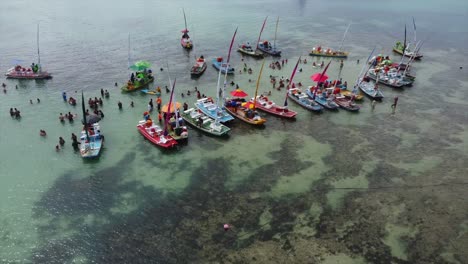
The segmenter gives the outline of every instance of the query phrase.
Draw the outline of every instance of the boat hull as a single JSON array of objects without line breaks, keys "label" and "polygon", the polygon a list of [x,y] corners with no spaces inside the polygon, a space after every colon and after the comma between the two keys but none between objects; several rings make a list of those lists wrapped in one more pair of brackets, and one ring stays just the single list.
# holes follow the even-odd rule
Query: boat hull
[{"label": "boat hull", "polygon": [[[286,107],[280,107],[276,105],[271,101],[267,101],[260,99],[258,99],[255,103],[255,108],[267,113],[280,117],[284,118],[293,119],[297,116],[297,112],[290,110]],[[250,101],[253,102],[253,100]]]},{"label": "boat hull", "polygon": [[[230,130],[230,128],[220,123],[216,123],[216,121],[205,115],[206,114],[201,113],[193,108],[181,112],[181,117],[190,125],[195,128],[204,132],[205,133],[215,136],[224,136],[228,134]],[[202,122],[201,124],[197,123],[199,118],[201,118]]]},{"label": "boat hull", "polygon": [[226,74],[226,67],[227,69],[227,74],[233,74],[235,73],[235,69],[232,67],[228,67],[221,65],[226,63],[223,62],[218,62],[217,59],[213,59],[212,62],[213,67],[219,71],[221,71],[221,73]]},{"label": "boat hull", "polygon": [[81,137],[80,138],[81,142],[80,147],[80,154],[82,158],[87,159],[91,159],[96,158],[100,156],[101,150],[104,144],[104,139],[101,133],[100,134],[100,129],[99,125],[96,123],[89,128],[88,136],[88,140],[86,137],[86,132],[84,129],[81,133]]},{"label": "boat hull", "polygon": [[322,112],[323,108],[323,107],[319,105],[309,98],[306,94],[302,92],[301,94],[295,94],[290,90],[294,90],[292,89],[290,89],[287,94],[289,98],[298,104],[302,107],[310,111],[317,112]]},{"label": "boat hull", "polygon": [[201,67],[197,64],[193,66],[190,73],[191,73],[191,76],[199,77],[200,76],[204,73],[207,68],[207,66],[206,62],[204,63],[203,63]]},{"label": "boat hull", "polygon": [[225,106],[225,108],[230,114],[239,119],[249,124],[257,126],[263,126],[266,121],[266,119],[261,118],[256,120],[249,118],[242,114],[244,113],[244,112],[241,107],[235,107]]},{"label": "boat hull", "polygon": [[155,96],[159,97],[161,96],[161,92],[153,91],[155,90],[142,89],[141,92],[146,94],[153,95],[157,95]]},{"label": "boat hull", "polygon": [[[400,55],[407,57],[413,57],[413,54],[403,53],[403,51],[394,47],[393,49],[393,53],[394,52]],[[413,58],[416,60],[420,60],[423,56],[424,55],[418,54]]]},{"label": "boat hull", "polygon": [[307,89],[306,92],[306,93],[309,97],[309,98],[313,100],[319,104],[325,109],[335,111],[333,110],[338,110],[339,106],[335,102],[327,100],[328,99],[322,98],[320,97],[322,96],[316,95],[314,99],[314,97],[313,93],[309,90],[311,89]]},{"label": "boat hull", "polygon": [[152,132],[146,128],[144,122],[146,121],[140,121],[140,123],[137,127],[138,131],[148,140],[159,147],[166,149],[172,148],[178,144],[177,141],[173,139],[170,135],[164,136],[162,131],[159,127],[155,126],[155,132]]},{"label": "boat hull", "polygon": [[188,40],[184,38],[181,38],[181,42],[180,40],[181,45],[184,49],[191,50],[193,48],[193,44],[191,40]]},{"label": "boat hull", "polygon": [[336,97],[334,100],[334,102],[342,108],[348,111],[352,112],[356,112],[360,110],[360,106],[357,105],[351,102],[351,100],[346,98],[344,96],[342,97]]},{"label": "boat hull", "polygon": [[[380,83],[387,86],[394,88],[401,88],[406,85],[403,85],[405,84],[394,82],[389,81],[391,80],[386,80],[382,78],[379,78],[378,81]],[[371,79],[375,81],[377,80],[377,76],[369,72],[367,76]]]},{"label": "boat hull", "polygon": [[135,91],[143,88],[154,81],[154,77],[150,77],[152,78],[148,78],[143,82],[139,82],[135,85],[134,86],[133,88],[130,87],[126,84],[120,88],[123,93],[133,92]]},{"label": "boat hull", "polygon": [[237,51],[238,51],[243,54],[256,58],[258,58],[259,59],[264,57],[264,54],[260,52],[256,51],[252,51],[246,50],[240,47],[239,47]]},{"label": "boat hull", "polygon": [[31,71],[15,71],[14,69],[10,69],[5,75],[7,78],[12,79],[51,79],[52,77],[53,76],[49,73],[44,71],[39,73],[35,73]]},{"label": "boat hull", "polygon": [[275,56],[280,57],[281,55],[281,50],[276,50],[275,48],[271,48],[265,47],[266,46],[262,43],[259,43],[258,48],[258,49],[264,53],[268,54],[272,56]]},{"label": "boat hull", "polygon": [[375,90],[374,88],[375,86],[376,85],[369,82],[363,81],[362,80],[359,84],[359,89],[367,96],[372,99],[377,101],[381,101],[384,97],[383,93],[379,90]]}]

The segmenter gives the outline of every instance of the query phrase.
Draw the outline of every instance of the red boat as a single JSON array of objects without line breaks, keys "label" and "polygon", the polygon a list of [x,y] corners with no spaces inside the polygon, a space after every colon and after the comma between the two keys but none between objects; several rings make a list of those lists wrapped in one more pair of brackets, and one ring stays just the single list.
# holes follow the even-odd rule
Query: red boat
[{"label": "red boat", "polygon": [[13,68],[9,69],[6,74],[5,74],[7,78],[18,79],[48,79],[53,78],[51,74],[45,71],[34,71],[33,69],[29,68],[25,68],[19,65],[18,65]]},{"label": "red boat", "polygon": [[[285,118],[294,118],[297,114],[297,112],[290,110],[286,107],[277,105],[272,101],[265,96],[261,95],[262,96],[257,96],[257,99],[255,103],[255,108],[271,114],[274,115]],[[253,98],[249,101],[254,102]]]},{"label": "red boat", "polygon": [[165,136],[163,130],[158,126],[154,124],[153,124],[151,120],[146,121],[142,120],[143,121],[139,121],[139,123],[137,127],[139,131],[143,136],[154,144],[163,148],[171,148],[177,145],[177,141],[173,139],[169,134]]},{"label": "red boat", "polygon": [[355,105],[354,99],[349,97],[343,96],[341,94],[337,94],[334,100],[334,102],[337,104],[342,108],[349,111],[354,112],[356,112],[360,110],[360,106],[356,104]]}]

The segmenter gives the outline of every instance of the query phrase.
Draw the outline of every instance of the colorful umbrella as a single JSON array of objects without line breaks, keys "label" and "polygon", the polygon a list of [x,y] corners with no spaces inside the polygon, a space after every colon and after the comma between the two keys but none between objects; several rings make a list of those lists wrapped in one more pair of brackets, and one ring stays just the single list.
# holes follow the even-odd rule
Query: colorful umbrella
[{"label": "colorful umbrella", "polygon": [[329,77],[325,74],[322,75],[322,73],[317,73],[313,74],[310,78],[315,82],[325,82],[328,78]]},{"label": "colorful umbrella", "polygon": [[147,69],[151,67],[151,64],[147,61],[139,61],[134,64],[130,66],[130,69],[137,71],[141,71]]},{"label": "colorful umbrella", "polygon": [[236,89],[236,90],[230,92],[231,95],[235,97],[245,97],[249,95],[240,89]]},{"label": "colorful umbrella", "polygon": [[[170,110],[169,108],[169,105],[169,104],[164,105],[162,108],[162,112],[167,113],[168,111],[168,108],[170,111],[169,112],[174,112],[174,103],[171,103],[171,105]],[[176,109],[180,109],[181,105],[179,102],[176,102],[175,105]]]}]

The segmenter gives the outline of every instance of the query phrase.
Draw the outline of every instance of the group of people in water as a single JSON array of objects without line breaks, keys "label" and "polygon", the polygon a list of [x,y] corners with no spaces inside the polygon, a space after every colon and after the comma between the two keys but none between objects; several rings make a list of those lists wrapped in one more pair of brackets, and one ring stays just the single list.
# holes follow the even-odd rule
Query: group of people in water
[{"label": "group of people in water", "polygon": [[10,116],[17,119],[20,119],[21,117],[20,111],[16,108],[12,109],[14,108],[10,108]]}]

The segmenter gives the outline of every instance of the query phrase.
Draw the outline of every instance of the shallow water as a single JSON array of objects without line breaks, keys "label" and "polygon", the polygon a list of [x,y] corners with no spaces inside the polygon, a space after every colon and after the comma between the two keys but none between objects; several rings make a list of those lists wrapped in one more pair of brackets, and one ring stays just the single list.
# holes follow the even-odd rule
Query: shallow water
[{"label": "shallow water", "polygon": [[[36,24],[40,22],[41,61],[44,68],[54,74],[54,79],[45,81],[2,80],[8,91],[0,96],[0,259],[4,263],[298,263],[466,263],[467,226],[468,94],[466,31],[468,4],[457,1],[417,1],[413,3],[363,1],[358,5],[343,1],[196,1],[134,1],[130,3],[83,1],[71,3],[52,0],[37,6],[28,0],[0,3],[0,72],[6,72],[13,60],[22,59],[26,65],[36,60]],[[261,81],[260,92],[272,91],[272,99],[278,103],[284,102],[284,91],[271,90],[269,75],[288,78],[298,57],[308,58],[309,63],[299,65],[304,71],[296,74],[295,81],[310,84],[309,76],[316,72],[307,53],[316,44],[337,47],[348,23],[353,22],[343,48],[352,52],[340,74],[338,61],[332,62],[328,74],[332,79],[339,75],[350,84],[354,82],[368,53],[377,44],[376,52],[388,54],[395,40],[402,38],[405,21],[412,39],[411,15],[416,18],[419,39],[426,40],[422,49],[425,57],[413,66],[418,79],[413,87],[395,91],[384,86],[385,99],[373,112],[366,97],[358,114],[345,112],[313,114],[290,102],[289,107],[299,113],[296,121],[283,120],[264,114],[268,121],[262,130],[234,121],[229,138],[213,138],[191,129],[188,143],[170,152],[162,151],[143,139],[135,127],[150,97],[138,93],[122,94],[113,84],[127,79],[128,39],[129,33],[131,60],[149,60],[156,71],[156,85],[168,86],[167,63],[172,79],[177,78],[177,101],[195,102],[195,96],[181,98],[180,93],[197,86],[205,95],[215,96],[217,72],[210,66],[201,78],[193,81],[188,74],[196,56],[203,55],[208,59],[226,55],[232,32],[239,27],[236,43],[243,41],[255,42],[263,19],[270,16],[262,37],[272,39],[277,14],[280,18],[277,42],[288,62],[281,71],[265,68]],[[82,90],[87,98],[98,96],[101,88],[110,90],[111,95],[102,108],[106,116],[100,123],[107,142],[101,156],[97,161],[84,161],[72,150],[70,134],[81,130],[79,122],[60,124],[57,118],[60,112],[81,113],[81,108],[69,106],[61,98],[62,90],[77,98]],[[253,96],[261,61],[244,58],[255,73],[227,77]],[[182,7],[186,13],[195,47],[191,52],[183,51],[178,42],[183,24]],[[9,107],[19,107],[23,116],[20,121],[8,117]],[[241,56],[233,50],[232,63],[238,69],[242,68]],[[398,110],[392,116],[390,106],[393,96],[399,96]],[[67,143],[62,151],[54,152],[60,135]],[[221,228],[224,222],[234,226],[228,233]],[[40,128],[47,130],[47,138],[37,136]],[[117,101],[123,101],[123,111],[117,109]],[[168,102],[168,95],[163,92],[163,101]]]}]

